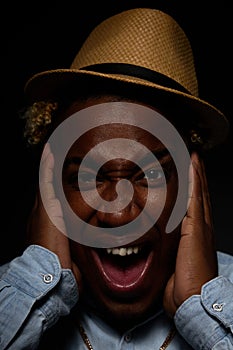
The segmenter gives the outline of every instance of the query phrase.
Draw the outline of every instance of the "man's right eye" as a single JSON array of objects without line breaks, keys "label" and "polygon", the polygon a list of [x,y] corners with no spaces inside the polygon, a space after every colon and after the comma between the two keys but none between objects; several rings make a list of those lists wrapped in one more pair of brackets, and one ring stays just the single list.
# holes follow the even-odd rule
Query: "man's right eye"
[{"label": "man's right eye", "polygon": [[92,173],[89,172],[85,172],[83,171],[78,173],[77,178],[78,182],[85,184],[85,183],[88,184],[92,183],[96,181],[96,175]]},{"label": "man's right eye", "polygon": [[86,191],[91,190],[97,187],[101,182],[101,180],[95,175],[97,174],[90,171],[80,171],[82,172],[78,172],[70,177],[69,182],[72,186],[74,188],[78,191]]}]

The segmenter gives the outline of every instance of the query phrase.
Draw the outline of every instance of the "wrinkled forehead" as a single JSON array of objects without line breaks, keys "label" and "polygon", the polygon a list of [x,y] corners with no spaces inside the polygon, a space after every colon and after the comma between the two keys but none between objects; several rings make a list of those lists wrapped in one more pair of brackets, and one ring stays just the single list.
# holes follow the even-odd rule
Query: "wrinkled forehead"
[{"label": "wrinkled forehead", "polygon": [[[70,108],[66,118],[65,117],[62,123],[64,127],[62,135],[63,139],[67,137],[72,140],[76,148],[87,150],[99,144],[105,144],[105,149],[108,145],[107,140],[114,139],[114,148],[122,154],[126,151],[127,143],[123,141],[126,139],[134,141],[134,150],[136,146],[136,142],[142,144],[150,149],[161,148],[163,144],[166,147],[170,147],[176,143],[178,132],[170,121],[161,112],[150,106],[136,102],[128,101],[112,101],[98,100],[98,102],[90,101],[84,105],[77,103]],[[98,150],[103,149],[99,146]],[[128,147],[131,147],[128,141]]]},{"label": "wrinkled forehead", "polygon": [[134,161],[147,157],[151,152],[154,154],[160,154],[166,148],[158,138],[141,128],[125,124],[108,124],[105,126],[99,126],[87,132],[74,142],[68,153],[69,157],[77,157],[84,158],[88,153],[88,157],[96,160],[97,161],[105,162],[111,159],[126,159]]}]

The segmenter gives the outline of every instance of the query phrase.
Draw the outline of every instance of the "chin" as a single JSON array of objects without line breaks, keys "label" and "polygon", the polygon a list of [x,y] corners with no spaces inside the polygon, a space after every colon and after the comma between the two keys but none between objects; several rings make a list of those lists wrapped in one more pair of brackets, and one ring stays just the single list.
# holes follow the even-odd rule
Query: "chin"
[{"label": "chin", "polygon": [[107,323],[116,329],[120,331],[124,332],[129,329],[136,325],[145,321],[157,313],[161,309],[162,305],[162,297],[163,293],[162,291],[153,296],[146,295],[143,299],[139,296],[131,299],[122,300],[120,301],[115,298],[106,298],[103,300],[97,297],[92,295],[88,297],[87,294],[83,301],[96,315],[100,317]]}]

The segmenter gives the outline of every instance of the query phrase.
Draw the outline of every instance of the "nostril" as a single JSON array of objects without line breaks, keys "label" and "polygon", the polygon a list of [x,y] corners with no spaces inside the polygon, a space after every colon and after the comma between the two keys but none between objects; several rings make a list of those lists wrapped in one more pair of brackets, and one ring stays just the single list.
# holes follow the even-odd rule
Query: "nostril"
[{"label": "nostril", "polygon": [[118,181],[117,181],[114,187],[114,191],[113,193],[113,189],[111,185],[111,191],[109,188],[106,196],[99,198],[98,203],[98,210],[107,213],[120,213],[131,204],[134,194],[134,190],[133,186],[130,181],[126,179],[122,179]]},{"label": "nostril", "polygon": [[99,200],[107,201],[111,203],[113,201],[118,197],[118,194],[116,190],[116,186],[117,182],[109,181],[105,181],[105,185],[100,188],[97,188],[97,190],[99,194],[100,198]]}]

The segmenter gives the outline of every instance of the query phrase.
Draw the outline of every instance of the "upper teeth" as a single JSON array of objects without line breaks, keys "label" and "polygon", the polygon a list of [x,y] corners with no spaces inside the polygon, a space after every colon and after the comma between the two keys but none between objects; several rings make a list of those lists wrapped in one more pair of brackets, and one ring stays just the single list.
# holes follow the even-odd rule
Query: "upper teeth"
[{"label": "upper teeth", "polygon": [[127,247],[111,248],[107,248],[107,253],[110,254],[123,256],[130,255],[133,253],[136,254],[139,252],[139,247],[137,246],[133,247],[129,247],[125,248]]}]

